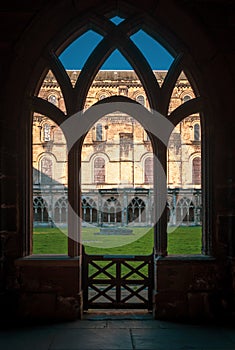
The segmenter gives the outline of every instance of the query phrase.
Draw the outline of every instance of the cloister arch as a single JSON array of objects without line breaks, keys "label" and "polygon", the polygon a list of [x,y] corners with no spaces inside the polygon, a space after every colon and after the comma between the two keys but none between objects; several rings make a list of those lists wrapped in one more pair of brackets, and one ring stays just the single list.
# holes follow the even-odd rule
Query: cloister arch
[{"label": "cloister arch", "polygon": [[[101,115],[97,113],[97,120],[91,116],[93,110],[89,109],[75,116],[76,112],[82,109],[85,103],[86,95],[91,84],[100,67],[107,57],[117,48],[130,63],[133,67],[139,77],[144,88],[149,102],[150,108],[163,116],[163,123],[165,122],[169,128],[181,121],[185,116],[202,111],[203,107],[202,99],[199,94],[199,90],[192,78],[192,74],[189,74],[190,81],[193,86],[196,97],[189,100],[176,109],[168,116],[167,114],[169,101],[177,78],[183,68],[187,71],[187,64],[186,55],[181,52],[177,53],[177,50],[170,50],[175,54],[175,59],[167,74],[161,89],[157,80],[153,73],[151,68],[144,55],[135,45],[130,39],[130,35],[134,33],[141,27],[148,32],[155,38],[160,38],[160,36],[154,34],[153,28],[147,26],[148,15],[140,15],[139,13],[131,17],[127,14],[124,21],[117,25],[111,22],[108,17],[94,14],[88,19],[91,27],[94,28],[103,35],[103,39],[99,43],[88,58],[81,72],[78,77],[74,87],[72,86],[65,69],[59,59],[59,55],[65,47],[59,45],[59,41],[55,42],[52,48],[53,54],[47,57],[48,64],[59,84],[64,98],[66,109],[66,113],[62,112],[59,108],[52,104],[35,96],[32,99],[33,107],[34,111],[41,113],[46,113],[49,117],[63,127],[72,115],[76,118],[77,127],[79,127],[80,121],[84,120],[89,121],[88,126],[98,120]],[[144,128],[148,131],[153,144],[153,151],[166,172],[166,139],[167,135],[155,135],[150,120],[149,112],[142,106],[135,105],[135,109],[140,109],[138,113],[134,117],[143,124]],[[165,256],[167,253],[165,234],[167,222],[166,213],[156,225],[157,242],[156,253]],[[101,100],[95,106],[99,109],[107,106],[109,111],[116,111],[110,105],[121,102],[127,103],[126,109],[133,106],[134,101],[121,96],[112,96]],[[74,193],[79,192],[78,185],[74,183],[78,174],[69,175],[69,201],[74,211],[79,214],[80,210],[80,198],[75,199]],[[79,155],[75,160],[75,153],[79,153],[84,135],[79,135],[82,137],[76,139],[76,146],[72,145],[70,152],[69,159],[70,174],[80,167]],[[73,23],[76,34],[86,33],[87,27],[82,20],[80,23]],[[71,240],[71,251],[68,255],[72,255],[78,250]],[[158,179],[155,179],[155,187],[161,187],[160,183],[157,184]],[[70,37],[69,42],[74,41],[74,35]],[[85,135],[87,128],[82,130]],[[71,128],[66,130],[71,133]],[[71,139],[71,135],[67,135]]]},{"label": "cloister arch", "polygon": [[95,201],[91,198],[87,197],[83,197],[82,200],[82,218],[84,222],[90,223],[97,222],[97,205]]},{"label": "cloister arch", "polygon": [[40,196],[33,198],[33,205],[34,221],[36,225],[39,225],[48,222],[48,205],[46,201]]},{"label": "cloister arch", "polygon": [[54,216],[53,218],[55,223],[61,224],[61,223],[65,224],[67,221],[67,214],[68,202],[67,198],[63,196],[58,199],[54,205]]}]

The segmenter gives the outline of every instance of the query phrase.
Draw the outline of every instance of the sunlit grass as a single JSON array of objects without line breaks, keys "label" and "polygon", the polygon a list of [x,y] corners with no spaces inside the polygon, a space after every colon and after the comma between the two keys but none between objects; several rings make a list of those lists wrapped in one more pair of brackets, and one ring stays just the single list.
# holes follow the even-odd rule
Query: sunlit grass
[{"label": "sunlit grass", "polygon": [[[133,255],[147,255],[152,253],[154,244],[153,229],[137,227],[139,228],[133,228],[133,234],[129,236],[116,236],[98,235],[94,234],[100,229],[96,228],[83,228],[83,243],[87,254],[102,254],[106,255],[110,254]],[[66,232],[61,231],[57,228],[35,228],[33,238],[33,254],[67,254],[68,245]],[[168,233],[168,254],[201,254],[201,227],[178,227],[175,231]]]},{"label": "sunlit grass", "polygon": [[68,241],[67,237],[64,232],[63,232],[57,228],[34,228],[33,241],[33,254],[67,254],[68,248]]}]

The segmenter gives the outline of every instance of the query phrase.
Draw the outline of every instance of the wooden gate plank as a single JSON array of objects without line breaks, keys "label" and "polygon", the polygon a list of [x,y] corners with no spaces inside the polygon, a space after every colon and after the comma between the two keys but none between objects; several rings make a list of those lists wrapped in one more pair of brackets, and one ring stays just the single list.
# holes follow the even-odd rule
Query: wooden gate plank
[{"label": "wooden gate plank", "polygon": [[[83,282],[84,310],[93,309],[142,309],[152,309],[153,276],[153,255],[145,256],[134,256],[114,255],[110,256],[104,255],[86,255],[84,252],[83,261]],[[106,270],[115,265],[115,273],[113,274]],[[97,271],[89,275],[89,267],[94,267]],[[141,269],[147,267],[147,271],[146,276]],[[108,263],[104,266],[100,266],[98,262],[103,262]],[[136,266],[130,265],[132,263],[140,263]],[[123,268],[129,269],[128,271],[123,273]],[[134,302],[130,302],[132,298],[134,298]],[[134,274],[137,278],[133,278]],[[102,278],[98,276],[103,276]]]}]

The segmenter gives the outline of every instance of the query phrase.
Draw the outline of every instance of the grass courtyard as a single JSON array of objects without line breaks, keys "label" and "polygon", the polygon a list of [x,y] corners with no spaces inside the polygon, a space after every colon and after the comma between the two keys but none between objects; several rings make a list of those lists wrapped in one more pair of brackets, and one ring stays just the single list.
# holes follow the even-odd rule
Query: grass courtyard
[{"label": "grass courtyard", "polygon": [[[110,255],[114,254],[129,255],[147,255],[152,253],[154,241],[153,234],[153,229],[149,228],[133,228],[133,232],[132,235],[122,236],[117,236],[97,235],[98,228],[93,227],[89,228],[83,228],[82,231],[83,243],[87,254],[101,254]],[[201,229],[200,225],[195,227],[178,227],[172,232],[168,232],[168,254],[201,254]],[[33,236],[33,254],[67,254],[67,239],[66,230],[55,228],[35,228]]]}]

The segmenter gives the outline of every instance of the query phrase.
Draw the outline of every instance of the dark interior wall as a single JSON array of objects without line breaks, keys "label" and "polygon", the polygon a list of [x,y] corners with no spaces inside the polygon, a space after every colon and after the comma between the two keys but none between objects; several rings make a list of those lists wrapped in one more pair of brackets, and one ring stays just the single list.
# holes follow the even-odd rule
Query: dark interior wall
[{"label": "dark interior wall", "polygon": [[[3,304],[14,307],[19,289],[19,279],[16,274],[15,259],[26,255],[30,241],[25,239],[25,232],[30,231],[29,220],[24,219],[30,212],[25,194],[30,186],[27,169],[30,165],[27,157],[31,134],[29,97],[37,87],[47,68],[47,49],[60,33],[66,39],[65,29],[69,31],[72,22],[91,11],[105,7],[113,9],[117,6],[120,12],[128,8],[128,4],[151,15],[153,19],[153,27],[161,33],[177,52],[187,52],[185,64],[191,71],[205,103],[204,124],[205,141],[204,154],[204,167],[207,171],[203,181],[207,193],[204,202],[206,209],[205,231],[210,240],[211,252],[217,257],[216,266],[225,266],[219,264],[230,263],[231,268],[226,268],[227,280],[232,291],[232,284],[234,264],[233,259],[227,259],[235,254],[234,225],[235,192],[234,177],[234,133],[235,125],[233,108],[235,67],[234,69],[235,53],[234,43],[235,25],[234,4],[229,1],[163,1],[126,1],[122,3],[117,1],[104,2],[100,1],[31,1],[27,0],[18,6],[1,5],[0,63],[1,89],[0,97],[1,109],[1,222],[0,235],[1,239],[0,270],[1,281],[0,292],[9,297],[9,304],[2,298]],[[165,270],[164,262],[160,262],[159,271]]]}]

